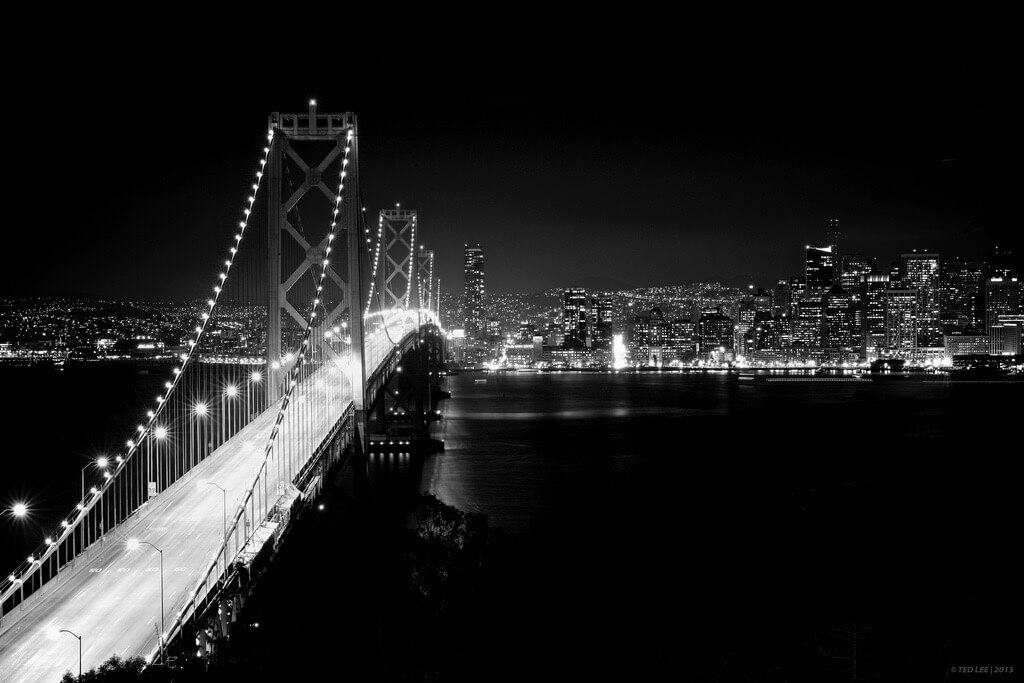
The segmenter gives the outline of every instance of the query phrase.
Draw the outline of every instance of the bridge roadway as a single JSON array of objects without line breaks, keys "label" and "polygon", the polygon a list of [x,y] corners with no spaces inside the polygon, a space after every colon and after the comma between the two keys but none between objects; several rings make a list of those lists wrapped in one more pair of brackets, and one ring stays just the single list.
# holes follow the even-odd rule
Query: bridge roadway
[{"label": "bridge roadway", "polygon": [[[147,541],[164,550],[165,627],[169,628],[174,617],[184,605],[219,548],[223,535],[223,501],[221,492],[205,482],[215,482],[227,490],[229,522],[244,492],[252,485],[279,408],[277,404],[264,412],[198,465],[149,502],[148,508],[108,533],[106,539],[61,572],[56,585],[49,583],[42,593],[26,600],[26,613],[12,612],[8,617],[13,624],[0,635],[0,681],[6,683],[57,682],[66,671],[78,672],[78,643],[72,636],[57,632],[66,628],[82,636],[83,671],[96,667],[112,655],[127,657],[149,653],[157,647],[160,605],[159,554],[146,544],[131,552],[125,544],[129,537]],[[294,441],[307,456],[318,446],[351,400],[333,390],[328,410],[310,410],[306,414],[319,417],[295,432]],[[325,398],[325,387],[296,396],[290,407],[305,410]],[[276,490],[279,479],[276,467],[270,467],[269,490]]]}]

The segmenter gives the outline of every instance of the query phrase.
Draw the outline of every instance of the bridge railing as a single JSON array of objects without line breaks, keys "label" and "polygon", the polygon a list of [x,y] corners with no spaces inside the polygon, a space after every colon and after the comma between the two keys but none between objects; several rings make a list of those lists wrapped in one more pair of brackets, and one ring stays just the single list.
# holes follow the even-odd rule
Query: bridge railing
[{"label": "bridge railing", "polygon": [[[280,500],[285,490],[285,483],[271,472],[275,459],[272,454],[263,460],[253,479],[252,485],[245,491],[222,541],[186,602],[175,616],[164,636],[164,642],[171,641],[180,634],[189,621],[201,613],[205,605],[218,594],[224,583],[230,576],[230,568],[246,548],[254,546],[260,530],[270,519],[274,511],[274,503]],[[310,451],[309,456],[287,483],[292,483],[305,469],[306,464],[316,458],[328,445],[327,441],[340,429],[350,428],[354,414],[353,405],[350,400],[337,422]],[[151,655],[151,660],[160,655],[159,643]]]}]

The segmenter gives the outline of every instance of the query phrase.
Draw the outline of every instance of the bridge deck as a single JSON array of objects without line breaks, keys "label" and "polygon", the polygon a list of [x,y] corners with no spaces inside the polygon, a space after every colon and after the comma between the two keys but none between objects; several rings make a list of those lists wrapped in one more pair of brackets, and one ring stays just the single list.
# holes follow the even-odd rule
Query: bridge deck
[{"label": "bridge deck", "polygon": [[[204,482],[212,480],[227,490],[229,522],[244,491],[249,488],[263,459],[264,449],[278,411],[277,404],[253,420],[235,436],[149,503],[146,509],[109,533],[104,541],[76,560],[78,566],[65,569],[42,593],[27,601],[25,614],[10,613],[11,625],[0,636],[0,682],[58,681],[65,671],[78,672],[77,644],[70,635],[56,633],[64,627],[82,636],[83,670],[97,666],[112,655],[126,657],[151,652],[157,647],[160,605],[159,554],[147,545],[130,552],[124,543],[129,537],[149,541],[164,551],[164,575],[165,625],[169,628],[220,547],[223,535],[223,499],[220,491]],[[309,412],[321,416],[291,438],[307,454],[317,447],[349,403],[333,391],[330,410]],[[326,399],[324,390],[307,392],[291,405],[298,409]],[[268,483],[272,491],[278,484],[277,468],[272,467]]]},{"label": "bridge deck", "polygon": [[[228,524],[258,472],[280,405],[275,405],[265,411],[197,466],[148,503],[147,507],[107,534],[106,538],[83,554],[20,607],[5,616],[0,635],[0,682],[58,681],[65,671],[78,671],[77,643],[58,629],[68,629],[82,636],[83,671],[94,668],[113,655],[128,657],[156,651],[160,621],[159,553],[146,545],[129,552],[126,542],[130,537],[147,541],[164,550],[164,624],[166,629],[189,600],[221,545],[223,534],[223,504],[221,492],[205,482],[214,482],[228,491]],[[289,452],[310,457],[351,403],[351,355],[344,354],[334,368],[329,364],[306,379],[287,410],[304,415],[305,425],[287,435]],[[387,363],[393,350],[402,348],[423,324],[436,324],[436,316],[414,311],[398,311],[373,321],[363,340],[367,375],[374,374]],[[272,492],[283,479],[276,466],[270,466],[266,485]]]}]

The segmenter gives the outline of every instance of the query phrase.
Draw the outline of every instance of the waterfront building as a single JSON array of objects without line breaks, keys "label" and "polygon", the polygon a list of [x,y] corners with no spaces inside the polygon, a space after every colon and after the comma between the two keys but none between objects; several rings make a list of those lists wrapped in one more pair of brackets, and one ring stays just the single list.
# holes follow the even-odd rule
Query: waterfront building
[{"label": "waterfront building", "polygon": [[709,307],[701,310],[701,315],[699,319],[698,331],[700,344],[699,351],[702,358],[708,358],[717,353],[719,354],[732,351],[733,347],[733,319],[723,312],[721,307]]},{"label": "waterfront building", "polygon": [[994,355],[1008,355],[1015,356],[1021,354],[1022,327],[1024,329],[1024,315],[999,315],[996,323],[989,330],[990,346],[990,353]]},{"label": "waterfront building", "polygon": [[861,307],[863,311],[861,340],[862,350],[861,356],[869,360],[874,360],[886,349],[886,292],[890,287],[890,275],[886,273],[870,273],[864,277],[861,287]]},{"label": "waterfront building", "polygon": [[836,284],[825,297],[822,312],[822,347],[840,350],[840,356],[859,353],[860,342],[854,322],[852,297],[841,287]]},{"label": "waterfront building", "polygon": [[988,335],[944,335],[943,339],[945,352],[945,357],[951,359],[962,356],[984,355],[990,353],[990,339]]},{"label": "waterfront building", "polygon": [[675,359],[686,364],[697,359],[699,347],[699,337],[696,323],[688,319],[675,319],[670,323],[669,346]]},{"label": "waterfront building", "polygon": [[917,332],[919,328],[917,319],[919,298],[917,289],[890,289],[885,291],[886,341],[885,347],[887,355],[896,356],[906,356],[914,349],[918,347],[918,341]]},{"label": "waterfront building", "polygon": [[941,344],[939,285],[940,281],[940,255],[936,253],[914,253],[902,254],[901,263],[902,286],[907,289],[915,289],[918,293],[917,322],[918,327],[917,331],[918,343],[922,346],[937,346]]},{"label": "waterfront building", "polygon": [[991,335],[993,327],[999,322],[1000,316],[1012,316],[1021,313],[1021,284],[1016,277],[990,277],[985,282],[984,298],[985,304],[985,328],[987,333]]}]

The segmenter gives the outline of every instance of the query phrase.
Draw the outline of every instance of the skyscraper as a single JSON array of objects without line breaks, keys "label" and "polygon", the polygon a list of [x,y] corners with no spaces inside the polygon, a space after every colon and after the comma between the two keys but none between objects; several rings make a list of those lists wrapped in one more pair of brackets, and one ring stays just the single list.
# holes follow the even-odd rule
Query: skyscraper
[{"label": "skyscraper", "polygon": [[844,289],[837,285],[829,291],[824,300],[825,304],[823,314],[822,347],[836,349],[847,356],[859,347],[859,343],[855,343],[855,328],[851,297]]},{"label": "skyscraper", "polygon": [[936,253],[918,253],[902,254],[901,261],[902,286],[909,289],[914,289],[918,292],[917,339],[919,346],[933,347],[942,346],[940,320],[940,255]]},{"label": "skyscraper", "polygon": [[839,219],[835,218],[829,220],[829,227],[826,235],[828,243],[832,248],[834,255],[838,255],[840,252],[840,246],[842,234],[839,225]]},{"label": "skyscraper", "polygon": [[567,347],[581,348],[586,345],[587,337],[589,300],[585,289],[577,288],[569,288],[564,291],[563,314],[563,324],[564,340],[563,345]]},{"label": "skyscraper", "polygon": [[990,277],[985,282],[985,333],[991,335],[993,329],[999,322],[999,316],[1014,316],[1020,314],[1021,307],[1020,283],[1016,277]]},{"label": "skyscraper", "polygon": [[729,316],[723,313],[721,307],[702,308],[699,324],[700,355],[706,358],[720,349],[724,351],[731,351],[733,343],[733,321]]},{"label": "skyscraper", "polygon": [[483,250],[479,244],[465,244],[464,249],[464,267],[465,281],[464,298],[465,332],[467,339],[473,342],[483,342],[486,336],[484,304],[485,300],[484,271],[484,261]]},{"label": "skyscraper", "polygon": [[824,306],[822,298],[807,298],[799,302],[794,308],[794,342],[804,349],[814,349],[821,348],[821,337]]},{"label": "skyscraper", "polygon": [[886,307],[886,348],[889,355],[899,356],[910,351],[918,346],[917,330],[919,329],[918,316],[919,293],[917,289],[890,289],[885,291]]},{"label": "skyscraper", "polygon": [[834,258],[832,246],[816,247],[808,245],[806,249],[805,283],[806,287],[806,297],[821,297],[830,289],[833,283],[834,271]]},{"label": "skyscraper", "polygon": [[591,298],[589,326],[590,344],[592,348],[601,349],[610,349],[612,342],[613,299],[609,298]]},{"label": "skyscraper", "polygon": [[847,254],[840,257],[841,271],[839,282],[842,288],[855,297],[859,294],[862,277],[875,271],[875,260],[858,254]]},{"label": "skyscraper", "polygon": [[861,286],[861,300],[863,309],[862,338],[862,355],[869,360],[874,360],[884,351],[886,343],[886,292],[890,286],[890,277],[888,273],[872,273],[865,276]]},{"label": "skyscraper", "polygon": [[982,282],[986,268],[985,262],[957,257],[943,266],[940,285],[940,321],[944,334],[962,334],[973,335],[980,334],[984,327],[984,299],[982,293]]}]

